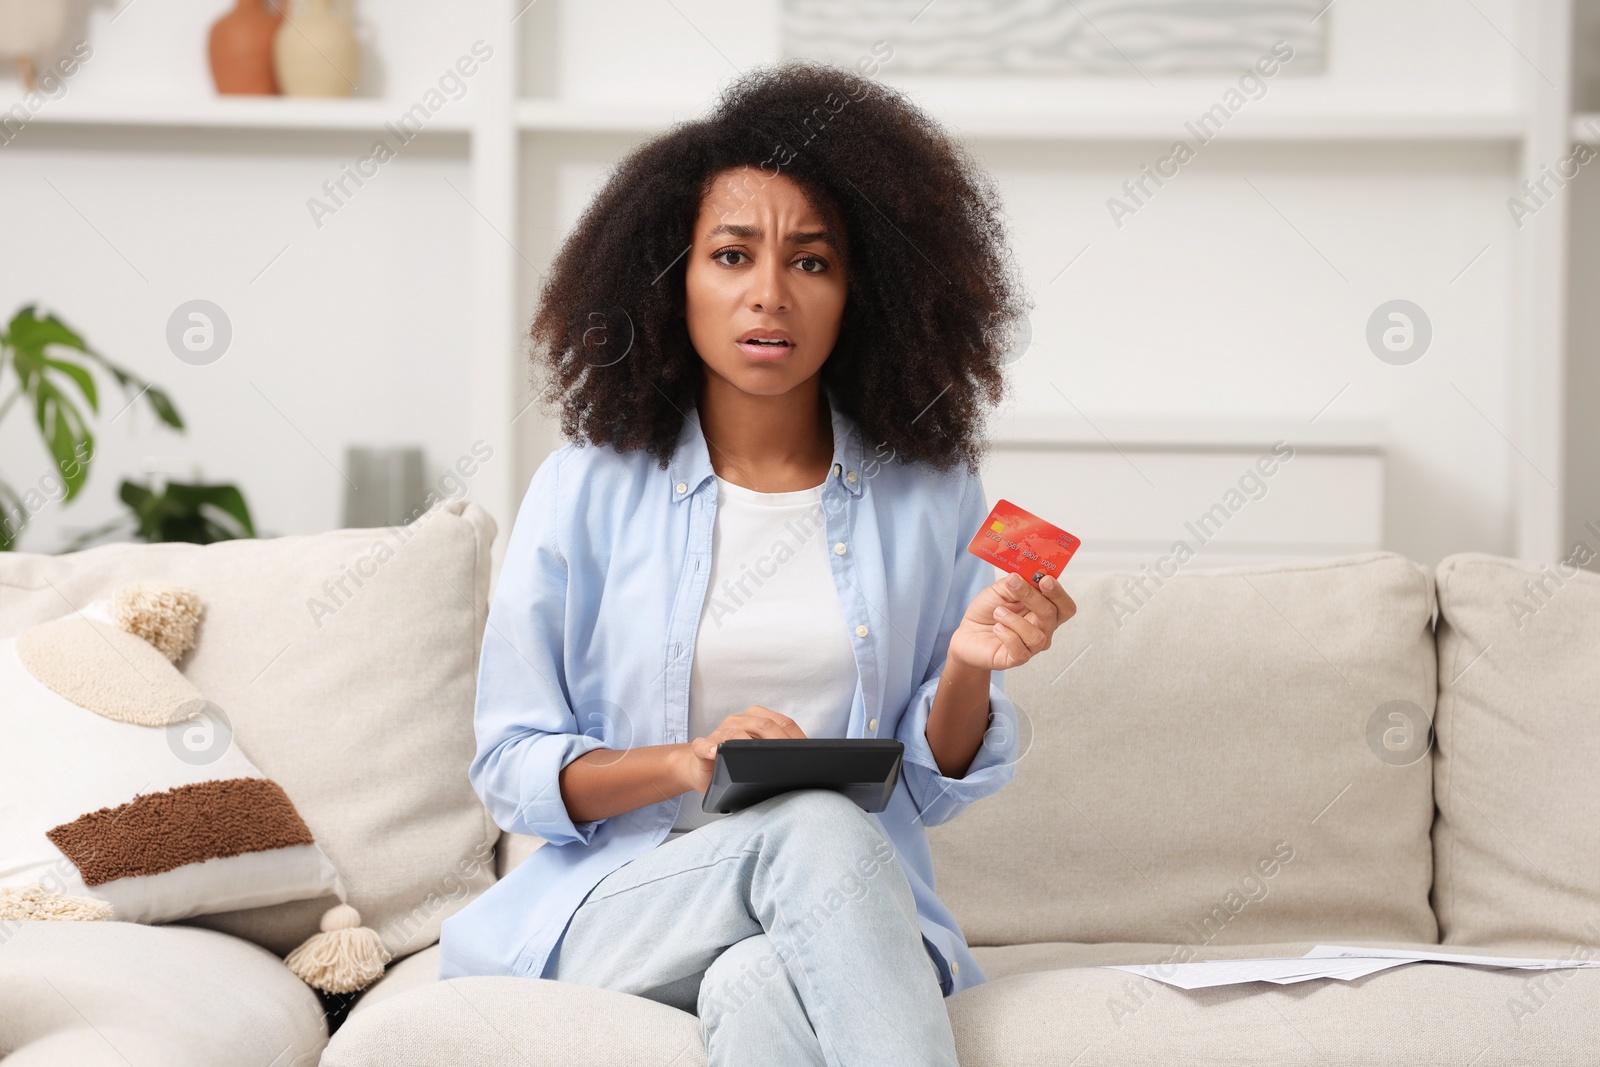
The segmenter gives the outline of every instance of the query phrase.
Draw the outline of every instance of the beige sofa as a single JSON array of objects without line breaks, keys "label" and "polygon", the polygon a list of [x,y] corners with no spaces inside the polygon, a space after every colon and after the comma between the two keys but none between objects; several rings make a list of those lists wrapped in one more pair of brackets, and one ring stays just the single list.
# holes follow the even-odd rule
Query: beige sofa
[{"label": "beige sofa", "polygon": [[[1294,565],[1081,577],[1068,583],[1080,610],[1045,653],[1007,678],[1029,726],[1014,784],[931,833],[941,894],[960,920],[990,981],[947,1000],[963,1064],[1584,1064],[1593,1061],[1600,976],[1586,970],[1531,973],[1416,963],[1361,979],[1183,991],[1099,965],[1302,953],[1319,942],[1588,958],[1600,936],[1600,577],[1473,554],[1447,558],[1434,573],[1389,552]],[[473,670],[484,621],[491,522],[477,506],[456,501],[430,517],[319,629],[307,622],[307,602],[383,532],[351,531],[238,545],[116,547],[68,557],[0,557],[0,636],[136,577],[189,580],[213,610],[186,673],[234,717],[238,743],[290,792],[396,958],[329,1036],[324,1004],[275,958],[310,932],[327,900],[153,928],[114,923],[18,923],[0,931],[0,1050],[10,1064],[429,1064],[704,1064],[696,1018],[642,998],[537,979],[478,977],[438,982],[438,924],[540,843],[497,833],[467,787]]]}]

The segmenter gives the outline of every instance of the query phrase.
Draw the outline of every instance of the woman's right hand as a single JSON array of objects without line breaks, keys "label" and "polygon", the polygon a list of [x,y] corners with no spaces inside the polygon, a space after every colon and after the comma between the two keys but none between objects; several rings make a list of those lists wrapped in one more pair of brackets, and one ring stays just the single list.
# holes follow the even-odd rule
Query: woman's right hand
[{"label": "woman's right hand", "polygon": [[703,794],[709,789],[715,764],[716,746],[723,740],[747,738],[803,738],[807,736],[794,720],[773,710],[757,705],[727,717],[707,736],[695,739],[684,746],[684,781],[686,789],[693,789]]}]

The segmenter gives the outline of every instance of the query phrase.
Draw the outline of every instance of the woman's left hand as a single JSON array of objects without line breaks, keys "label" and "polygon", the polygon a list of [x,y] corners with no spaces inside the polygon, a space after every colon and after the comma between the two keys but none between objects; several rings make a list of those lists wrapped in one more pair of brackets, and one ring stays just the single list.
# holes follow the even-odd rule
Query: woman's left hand
[{"label": "woman's left hand", "polygon": [[1056,628],[1076,614],[1075,602],[1052,576],[1045,576],[1038,587],[1014,574],[1007,574],[985,589],[972,601],[949,643],[947,658],[979,670],[1005,670],[1026,663],[1037,653],[1050,647],[1052,635]]}]

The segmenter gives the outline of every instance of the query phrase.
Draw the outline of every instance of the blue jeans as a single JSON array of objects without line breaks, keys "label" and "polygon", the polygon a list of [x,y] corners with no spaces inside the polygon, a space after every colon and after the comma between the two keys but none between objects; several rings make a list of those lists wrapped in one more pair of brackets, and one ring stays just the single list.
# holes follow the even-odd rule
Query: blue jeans
[{"label": "blue jeans", "polygon": [[809,788],[779,795],[661,844],[603,878],[576,911],[556,949],[552,978],[646,997],[697,1015],[710,1066],[763,1064],[784,1067],[958,1067],[954,1039],[934,961],[922,939],[913,896],[901,865],[874,818],[840,793]]}]

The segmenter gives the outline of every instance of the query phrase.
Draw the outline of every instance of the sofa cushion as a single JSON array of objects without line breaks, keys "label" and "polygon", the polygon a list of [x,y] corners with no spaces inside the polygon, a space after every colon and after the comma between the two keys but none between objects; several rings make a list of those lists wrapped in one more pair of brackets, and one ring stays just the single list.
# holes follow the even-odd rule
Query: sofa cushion
[{"label": "sofa cushion", "polygon": [[[1202,945],[1307,939],[1331,941],[1367,938],[1430,942],[1438,936],[1430,907],[1432,786],[1425,734],[1435,697],[1432,577],[1424,568],[1390,552],[1327,561],[1159,573],[1155,570],[1067,578],[1078,614],[1056,632],[1052,647],[1008,674],[1007,689],[1026,723],[1014,782],[930,834],[939,891],[973,945],[1115,941]],[[1412,751],[1398,756],[1383,746],[1396,707],[1409,709],[1422,728]]]},{"label": "sofa cushion", "polygon": [[389,998],[365,1011],[353,1010],[334,1035],[320,1061],[323,1067],[436,1067],[440,1064],[472,1064],[486,1067],[558,1064],[580,1067],[623,1064],[668,1067],[703,1067],[707,1062],[697,1016],[642,997],[566,982],[524,977],[475,976],[428,983]]},{"label": "sofa cushion", "polygon": [[1478,554],[1445,558],[1438,567],[1440,688],[1437,723],[1434,905],[1444,943],[1489,945],[1540,955],[1570,955],[1574,945],[1600,944],[1600,576],[1562,564],[1540,565]]},{"label": "sofa cushion", "polygon": [[110,921],[72,922],[32,920],[0,923],[0,1057],[8,1067],[126,1067],[130,1064],[170,1067],[314,1067],[328,1038],[323,1008],[317,994],[265,949],[221,933],[179,925],[156,926]]},{"label": "sofa cushion", "polygon": [[[1315,980],[1283,986],[1265,982],[1187,991],[1102,966],[1107,963],[1163,961],[1172,950],[1171,945],[1117,946],[1116,955],[1083,952],[1112,946],[1056,946],[1060,960],[1086,960],[1090,965],[1020,971],[1002,975],[947,999],[962,1067],[1021,1067],[1051,1062],[1082,1067],[1148,1067],[1268,1064],[1283,1067],[1359,1064],[1365,1067],[1412,1067],[1419,1064],[1454,1064],[1487,1067],[1585,1063],[1593,1057],[1593,1020],[1600,1011],[1600,971],[1579,969],[1549,972],[1501,970],[1432,963],[1409,964],[1350,981]],[[1209,958],[1302,955],[1311,941],[1236,946],[1204,953]],[[975,950],[982,967],[1003,970],[992,954],[1025,948]],[[1357,941],[1361,944],[1409,947],[1397,941]],[[1033,962],[1047,963],[1048,951]]]},{"label": "sofa cushion", "polygon": [[[1592,1017],[1600,1008],[1600,972],[1578,970],[1537,973],[1414,963],[1349,982],[1317,980],[1283,987],[1263,982],[1189,992],[1108,968],[1108,964],[1164,962],[1174,958],[1172,944],[1113,944],[1036,944],[976,948],[975,955],[991,980],[946,999],[961,1063],[967,1067],[1031,1067],[1043,1063],[1073,1063],[1075,1067],[1272,1064],[1323,1067],[1332,1063],[1408,1067],[1420,1063],[1471,1063],[1474,1067],[1586,1061]],[[685,1067],[706,1062],[696,1017],[639,997],[542,979],[481,977],[427,982],[420,968],[406,988],[364,1010],[359,1003],[332,1039],[322,1061],[324,1067],[366,1067],[471,1062],[487,1067],[514,1067],[547,1062],[589,1067],[622,1063]],[[1302,956],[1314,941],[1201,947],[1197,958]],[[1358,946],[1424,948],[1415,942],[1352,939]]]},{"label": "sofa cushion", "polygon": [[[473,791],[466,773],[475,750],[472,722],[477,662],[487,601],[494,520],[480,507],[463,500],[445,501],[406,527],[340,530],[314,535],[228,541],[204,546],[182,543],[108,545],[62,556],[0,553],[0,638],[82,606],[134,581],[187,585],[207,604],[196,647],[184,663],[184,674],[217,708],[236,741],[261,771],[282,786],[340,875],[351,903],[396,957],[436,942],[441,921],[494,882],[491,854],[499,832]],[[327,897],[194,917],[185,922],[235,933],[284,955],[318,930],[320,917],[337,900]]]},{"label": "sofa cushion", "polygon": [[349,1010],[350,1015],[369,1010],[391,998],[421,986],[433,984],[439,980],[441,945],[436,944],[388,965],[383,976],[371,986],[364,990]]}]

